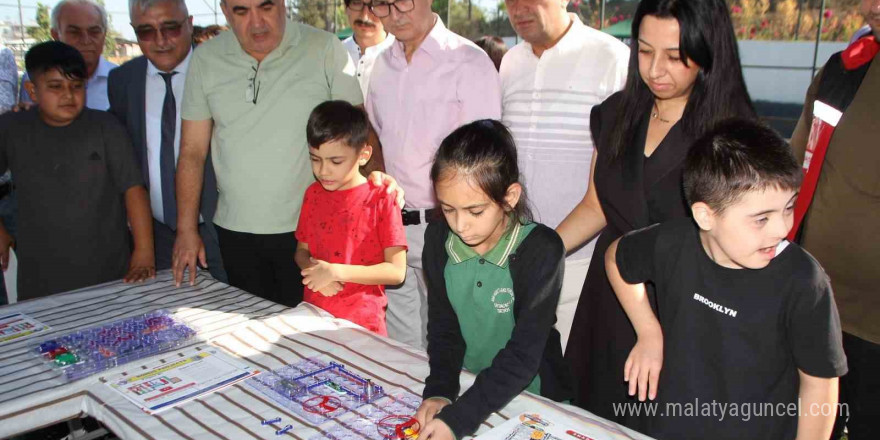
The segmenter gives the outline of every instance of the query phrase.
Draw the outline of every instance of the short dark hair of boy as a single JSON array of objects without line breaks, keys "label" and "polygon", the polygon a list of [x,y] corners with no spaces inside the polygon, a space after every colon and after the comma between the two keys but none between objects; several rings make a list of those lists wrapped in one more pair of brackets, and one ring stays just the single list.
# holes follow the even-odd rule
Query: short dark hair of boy
[{"label": "short dark hair of boy", "polygon": [[803,178],[803,173],[794,156],[789,145],[773,130],[755,121],[737,118],[723,121],[693,144],[686,158],[683,178],[685,196],[690,206],[699,201],[705,203],[715,211],[720,213],[747,192],[772,188],[798,191]]},{"label": "short dark hair of boy", "polygon": [[369,123],[365,112],[346,101],[336,100],[324,102],[315,107],[309,117],[307,124],[306,135],[309,147],[318,148],[323,144],[334,141],[341,141],[347,145],[359,150],[366,144],[369,130]]},{"label": "short dark hair of boy", "polygon": [[34,46],[25,54],[25,66],[29,77],[32,81],[44,73],[53,69],[58,69],[66,78],[73,79],[87,80],[88,76],[85,62],[80,52],[72,46],[56,41],[48,41]]}]

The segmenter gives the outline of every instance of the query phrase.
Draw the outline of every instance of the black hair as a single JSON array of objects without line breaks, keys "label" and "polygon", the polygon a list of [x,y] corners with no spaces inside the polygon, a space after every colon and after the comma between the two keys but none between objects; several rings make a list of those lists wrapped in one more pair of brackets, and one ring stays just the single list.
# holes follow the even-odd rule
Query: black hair
[{"label": "black hair", "polygon": [[56,69],[69,79],[87,80],[88,76],[85,62],[80,52],[72,46],[56,41],[49,41],[35,45],[29,49],[25,56],[25,62],[26,70],[31,81],[35,81],[37,77],[52,69]]},{"label": "black hair", "polygon": [[474,41],[475,44],[485,51],[495,66],[496,70],[500,70],[501,61],[508,49],[504,41],[499,37],[486,35]]},{"label": "black hair", "polygon": [[336,100],[324,102],[315,107],[308,118],[306,133],[308,145],[313,148],[319,148],[322,144],[338,140],[353,148],[359,150],[367,143],[369,124],[367,117],[363,110],[354,106],[347,101]]},{"label": "black hair", "polygon": [[693,144],[686,158],[683,179],[685,196],[690,206],[699,201],[705,203],[716,212],[721,212],[739,199],[746,192],[771,188],[798,191],[803,178],[803,173],[794,156],[789,145],[773,130],[753,120],[739,119],[730,119],[720,123]]},{"label": "black hair", "polygon": [[619,158],[632,143],[645,114],[651,111],[654,101],[654,95],[640,77],[639,68],[639,30],[642,20],[648,15],[663,19],[671,18],[678,21],[680,32],[679,50],[682,62],[687,66],[691,62],[697,63],[700,69],[684,110],[680,123],[685,134],[692,137],[698,137],[722,120],[733,117],[757,118],[744,82],[737,44],[727,6],[725,0],[642,0],[639,4],[632,22],[630,55],[627,79],[622,94],[622,114],[614,123],[610,158]]},{"label": "black hair", "polygon": [[515,219],[524,224],[531,222],[533,218],[524,187],[516,207],[509,207],[505,199],[509,186],[520,181],[516,146],[512,136],[506,127],[500,121],[486,119],[472,122],[458,128],[443,140],[435,156],[430,175],[434,186],[447,172],[452,171],[469,179],[474,183],[493,201],[503,207],[511,210]]}]

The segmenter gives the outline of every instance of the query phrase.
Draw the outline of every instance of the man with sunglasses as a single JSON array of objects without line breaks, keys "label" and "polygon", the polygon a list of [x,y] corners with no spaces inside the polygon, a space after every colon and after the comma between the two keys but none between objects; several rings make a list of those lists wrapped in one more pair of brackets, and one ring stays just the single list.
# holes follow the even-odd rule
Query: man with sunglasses
[{"label": "man with sunglasses", "polygon": [[[110,111],[125,125],[130,136],[149,192],[153,219],[154,245],[157,270],[171,269],[173,247],[176,236],[177,209],[175,195],[175,170],[178,156],[181,125],[180,112],[185,80],[193,50],[192,41],[193,31],[192,20],[184,0],[130,0],[130,20],[143,56],[132,59],[110,73],[108,90]],[[205,245],[207,267],[213,277],[221,281],[227,281],[212,220],[217,206],[216,180],[213,168],[207,159],[204,169],[205,177],[200,200],[198,229]]]},{"label": "man with sunglasses", "polygon": [[372,69],[376,59],[380,53],[392,44],[395,40],[394,36],[386,32],[380,20],[371,12],[368,4],[362,0],[345,0],[345,10],[349,25],[354,34],[341,42],[349,53],[356,66],[357,77],[364,95],[366,97]]},{"label": "man with sunglasses", "polygon": [[448,30],[438,16],[431,11],[431,0],[372,0],[369,7],[396,40],[391,46],[380,54],[373,68],[366,100],[366,109],[381,142],[387,172],[397,178],[408,196],[403,214],[409,250],[407,257],[407,276],[401,287],[385,289],[388,302],[386,314],[387,329],[390,337],[417,347],[426,347],[427,297],[421,258],[427,222],[443,217],[436,205],[429,174],[432,161],[442,139],[463,124],[480,119],[501,119],[501,94],[500,79],[493,63],[486,53],[472,42]]},{"label": "man with sunglasses", "polygon": [[[106,110],[110,107],[107,95],[107,84],[109,74],[117,65],[106,60],[102,55],[104,47],[108,22],[107,14],[103,6],[91,0],[61,0],[52,10],[50,18],[51,24],[50,32],[54,40],[62,42],[75,47],[82,55],[86,63],[88,79],[86,86],[86,108],[98,110]],[[19,101],[27,107],[34,103],[25,91],[24,83],[29,80],[26,73],[21,82]]]}]

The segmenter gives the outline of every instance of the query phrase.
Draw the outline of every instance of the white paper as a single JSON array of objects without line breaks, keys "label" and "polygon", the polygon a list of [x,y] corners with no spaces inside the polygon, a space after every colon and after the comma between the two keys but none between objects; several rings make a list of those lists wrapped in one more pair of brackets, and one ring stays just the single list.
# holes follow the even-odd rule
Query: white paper
[{"label": "white paper", "polygon": [[16,313],[0,317],[0,345],[30,337],[36,334],[52,328],[22,313]]},{"label": "white paper", "polygon": [[[631,438],[620,431],[607,429],[599,423],[591,424],[579,423],[571,419],[552,420],[539,413],[529,412],[510,419],[482,435],[474,437],[478,440],[598,440]],[[610,421],[604,423],[610,425]]]},{"label": "white paper", "polygon": [[202,350],[192,349],[182,352],[186,355],[164,363],[157,362],[148,366],[148,370],[130,375],[119,374],[107,379],[107,384],[146,412],[152,414],[178,405],[233,384],[259,373],[250,365],[225,353],[214,347],[205,346]]}]

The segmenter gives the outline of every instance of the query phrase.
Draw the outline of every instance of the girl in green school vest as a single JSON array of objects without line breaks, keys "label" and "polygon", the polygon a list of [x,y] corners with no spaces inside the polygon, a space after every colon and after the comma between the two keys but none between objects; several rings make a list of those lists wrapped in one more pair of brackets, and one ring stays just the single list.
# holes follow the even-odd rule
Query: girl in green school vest
[{"label": "girl in green school vest", "polygon": [[[461,438],[474,433],[482,422],[521,392],[528,391],[559,401],[570,398],[571,379],[563,362],[559,333],[553,327],[562,281],[565,251],[562,241],[552,229],[533,222],[519,174],[516,147],[508,130],[497,120],[481,120],[462,126],[444,139],[435,157],[430,176],[445,220],[429,224],[425,236],[423,262],[428,290],[428,349],[430,372],[416,417],[421,427],[420,438],[445,439]],[[477,375],[473,385],[460,395],[459,377],[462,367]]]}]

